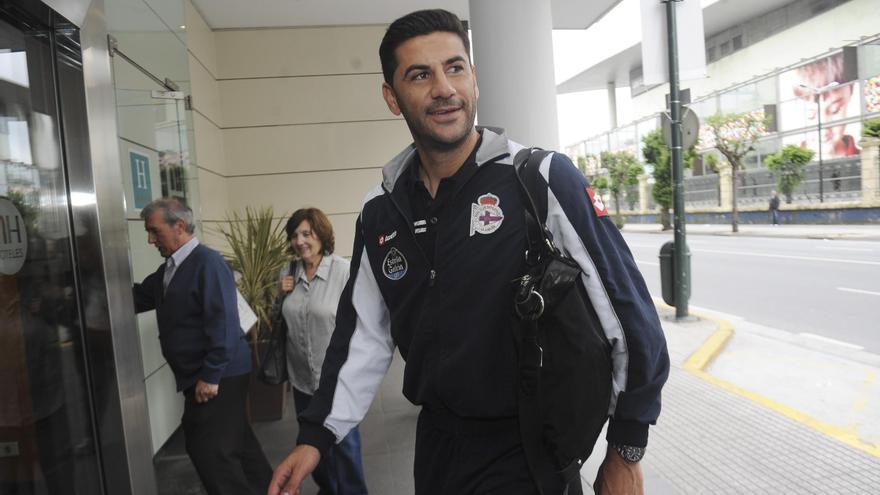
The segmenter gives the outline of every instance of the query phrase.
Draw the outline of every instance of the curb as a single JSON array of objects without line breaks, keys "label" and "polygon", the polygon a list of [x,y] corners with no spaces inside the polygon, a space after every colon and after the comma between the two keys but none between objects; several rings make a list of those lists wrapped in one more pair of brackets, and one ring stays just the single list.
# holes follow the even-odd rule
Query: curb
[{"label": "curb", "polygon": [[[819,234],[813,233],[755,232],[747,232],[712,231],[708,232],[696,230],[687,230],[687,235],[730,237],[774,238],[785,239],[837,240],[869,241],[876,242],[880,241],[880,235],[856,233],[839,233]],[[653,230],[627,229],[625,225],[621,232],[626,233],[668,234],[674,231]]]},{"label": "curb", "polygon": [[727,391],[740,396],[757,404],[780,414],[874,457],[880,458],[880,446],[867,443],[860,440],[856,428],[847,429],[823,422],[793,408],[714,376],[705,371],[706,367],[722,352],[735,333],[733,326],[726,320],[691,311],[691,315],[717,323],[718,329],[698,349],[689,356],[683,365],[684,369],[698,377]]}]

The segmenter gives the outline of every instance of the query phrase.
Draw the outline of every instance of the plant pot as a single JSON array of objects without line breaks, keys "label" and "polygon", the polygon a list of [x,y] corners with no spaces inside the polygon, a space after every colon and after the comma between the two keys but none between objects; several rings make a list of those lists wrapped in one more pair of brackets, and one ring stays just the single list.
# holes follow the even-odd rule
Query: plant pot
[{"label": "plant pot", "polygon": [[250,377],[249,390],[247,406],[248,416],[251,422],[259,422],[276,421],[282,419],[284,416],[287,400],[287,383],[283,383],[278,385],[270,385],[260,381],[257,377],[257,369],[256,364],[258,361],[252,347],[252,353],[255,365]]},{"label": "plant pot", "polygon": [[251,422],[259,422],[276,421],[282,419],[285,413],[287,384],[271,385],[266,384],[257,379],[256,372],[252,372],[250,382],[248,400],[248,415]]}]

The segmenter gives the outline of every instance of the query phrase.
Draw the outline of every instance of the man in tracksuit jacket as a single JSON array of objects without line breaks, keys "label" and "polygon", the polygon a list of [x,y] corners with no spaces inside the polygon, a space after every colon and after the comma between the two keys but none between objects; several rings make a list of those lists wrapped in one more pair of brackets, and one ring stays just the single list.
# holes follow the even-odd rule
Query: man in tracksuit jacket
[{"label": "man in tracksuit jacket", "polygon": [[[415,141],[384,167],[382,183],[368,194],[357,222],[350,279],[339,304],[335,330],[324,361],[319,388],[310,407],[300,417],[301,426],[296,448],[275,471],[269,494],[294,493],[325,451],[362,420],[390,364],[396,346],[406,361],[403,394],[422,408],[416,433],[415,482],[416,494],[533,494],[539,492],[529,473],[517,426],[516,381],[518,367],[512,331],[517,322],[513,310],[514,280],[524,272],[525,223],[523,198],[514,174],[513,158],[523,146],[509,140],[498,130],[474,127],[477,86],[466,33],[457,17],[443,10],[419,11],[393,22],[379,48],[385,76],[382,93],[391,112],[405,118]],[[567,157],[551,153],[539,167],[547,188],[547,224],[560,248],[577,261],[583,271],[583,283],[613,350],[613,393],[608,434],[609,445],[596,490],[617,493],[642,493],[642,475],[638,462],[647,443],[648,425],[655,423],[660,411],[660,390],[668,374],[669,362],[662,330],[646,286],[629,251],[601,201]]]}]

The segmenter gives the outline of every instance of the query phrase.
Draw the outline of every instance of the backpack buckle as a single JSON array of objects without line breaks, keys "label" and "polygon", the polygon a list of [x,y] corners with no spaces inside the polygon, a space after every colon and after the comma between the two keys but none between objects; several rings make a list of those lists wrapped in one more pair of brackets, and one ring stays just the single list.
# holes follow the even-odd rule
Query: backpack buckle
[{"label": "backpack buckle", "polygon": [[543,314],[545,307],[545,302],[543,296],[534,289],[534,281],[530,275],[524,275],[520,280],[520,285],[515,297],[514,304],[515,311],[520,318],[526,320],[537,320]]}]

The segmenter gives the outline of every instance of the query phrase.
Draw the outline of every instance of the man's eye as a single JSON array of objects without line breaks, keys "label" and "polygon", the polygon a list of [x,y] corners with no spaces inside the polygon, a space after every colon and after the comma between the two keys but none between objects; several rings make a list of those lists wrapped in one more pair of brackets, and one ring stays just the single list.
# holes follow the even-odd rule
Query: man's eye
[{"label": "man's eye", "polygon": [[411,78],[414,80],[422,80],[427,79],[429,73],[425,72],[418,72]]},{"label": "man's eye", "polygon": [[462,72],[464,71],[464,67],[459,65],[454,65],[449,68],[449,72],[456,73]]}]

